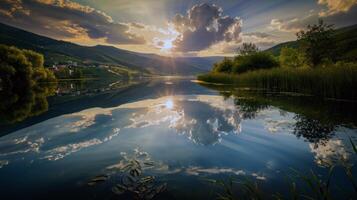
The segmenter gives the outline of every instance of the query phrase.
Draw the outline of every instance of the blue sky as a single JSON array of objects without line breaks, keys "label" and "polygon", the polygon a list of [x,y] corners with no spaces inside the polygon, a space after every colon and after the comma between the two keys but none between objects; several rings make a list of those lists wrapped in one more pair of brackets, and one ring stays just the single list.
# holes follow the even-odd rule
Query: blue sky
[{"label": "blue sky", "polygon": [[339,27],[355,24],[357,16],[357,0],[236,0],[136,0],[5,0],[1,0],[0,5],[0,22],[54,38],[68,41],[84,45],[92,45],[103,44],[134,51],[175,56],[191,56],[232,55],[243,42],[255,42],[262,50],[283,42],[296,39],[295,35],[297,31],[304,29],[307,24],[316,23],[318,18],[322,18],[328,23],[332,23]]}]

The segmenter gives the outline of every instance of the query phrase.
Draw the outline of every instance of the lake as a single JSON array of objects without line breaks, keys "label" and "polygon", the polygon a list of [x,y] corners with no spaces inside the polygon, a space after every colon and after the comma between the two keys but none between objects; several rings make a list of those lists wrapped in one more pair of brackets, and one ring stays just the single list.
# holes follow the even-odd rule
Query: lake
[{"label": "lake", "polygon": [[[248,186],[253,186],[265,199],[273,199],[273,194],[286,196],[291,195],[290,186],[296,184],[300,193],[313,197],[315,194],[304,181],[304,177],[324,181],[328,179],[330,166],[335,166],[330,182],[331,195],[337,199],[356,198],[356,192],[346,170],[356,175],[356,156],[351,141],[357,144],[357,103],[339,100],[323,100],[296,94],[284,94],[224,86],[198,84],[192,79],[166,78],[150,80],[108,82],[104,81],[80,82],[61,82],[55,89],[55,95],[46,97],[42,111],[17,118],[11,123],[2,122],[0,129],[0,191],[3,199],[131,199],[135,197],[141,199],[216,199],[218,194],[225,194],[225,187],[220,185],[220,180],[227,184],[232,180],[233,187],[229,190],[236,194],[243,194]],[[12,115],[6,112],[1,115]]]}]

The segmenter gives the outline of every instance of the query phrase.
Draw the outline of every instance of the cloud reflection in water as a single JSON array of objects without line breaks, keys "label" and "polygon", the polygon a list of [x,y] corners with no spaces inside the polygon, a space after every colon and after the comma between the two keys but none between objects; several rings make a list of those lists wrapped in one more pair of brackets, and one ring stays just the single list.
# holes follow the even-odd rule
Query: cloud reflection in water
[{"label": "cloud reflection in water", "polygon": [[[0,154],[1,166],[7,165],[14,160],[19,160],[28,155],[36,155],[38,159],[57,160],[62,159],[72,154],[87,148],[97,146],[110,141],[122,132],[138,133],[142,130],[155,127],[156,130],[173,131],[179,135],[189,139],[192,143],[202,145],[213,145],[219,143],[224,135],[235,135],[240,133],[242,128],[241,124],[244,113],[230,98],[225,100],[222,96],[204,95],[182,95],[180,96],[167,96],[155,99],[149,99],[121,105],[116,107],[108,108],[92,108],[75,113],[56,117],[0,138]],[[281,116],[278,109],[266,109],[257,114],[258,123],[262,123],[263,127],[272,133],[291,132],[295,122],[293,114]],[[310,145],[311,152],[315,155],[315,158],[328,160],[332,156],[338,154],[347,159],[348,155],[342,147],[337,151],[331,147],[345,145],[335,140],[331,140],[326,147],[322,146],[318,148],[314,148]],[[198,172],[211,171],[200,167],[196,167],[194,171]],[[115,141],[117,143],[126,141]]]}]

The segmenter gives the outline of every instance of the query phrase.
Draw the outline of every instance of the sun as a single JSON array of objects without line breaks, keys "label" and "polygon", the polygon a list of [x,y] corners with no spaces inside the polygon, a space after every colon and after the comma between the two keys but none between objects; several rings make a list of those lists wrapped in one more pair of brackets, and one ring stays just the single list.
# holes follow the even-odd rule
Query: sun
[{"label": "sun", "polygon": [[173,47],[173,40],[169,39],[163,41],[162,40],[163,44],[161,48],[162,51],[170,51]]}]

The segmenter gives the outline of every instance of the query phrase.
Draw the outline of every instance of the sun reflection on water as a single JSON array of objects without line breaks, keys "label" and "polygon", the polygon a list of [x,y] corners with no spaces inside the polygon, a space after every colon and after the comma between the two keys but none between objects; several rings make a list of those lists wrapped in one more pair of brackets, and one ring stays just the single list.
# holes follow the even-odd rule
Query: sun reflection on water
[{"label": "sun reflection on water", "polygon": [[165,103],[165,107],[170,110],[173,109],[174,105],[173,101],[171,100],[173,99],[168,99]]}]

